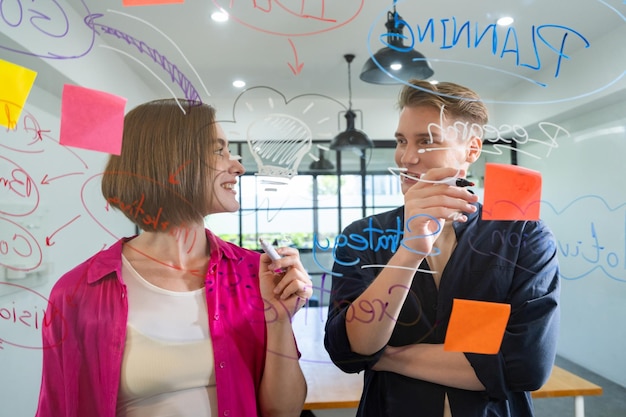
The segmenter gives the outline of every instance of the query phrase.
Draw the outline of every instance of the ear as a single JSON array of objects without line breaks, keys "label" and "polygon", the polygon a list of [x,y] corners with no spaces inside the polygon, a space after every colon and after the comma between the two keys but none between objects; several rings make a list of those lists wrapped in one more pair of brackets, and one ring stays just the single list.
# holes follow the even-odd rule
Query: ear
[{"label": "ear", "polygon": [[468,140],[468,145],[466,158],[466,162],[470,163],[474,163],[479,157],[481,153],[482,147],[482,141],[478,136],[473,136]]}]

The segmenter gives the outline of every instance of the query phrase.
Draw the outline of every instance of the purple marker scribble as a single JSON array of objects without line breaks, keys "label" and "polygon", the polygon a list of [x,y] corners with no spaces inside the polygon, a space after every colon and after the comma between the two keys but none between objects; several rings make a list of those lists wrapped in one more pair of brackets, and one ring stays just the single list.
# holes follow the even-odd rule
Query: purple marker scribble
[{"label": "purple marker scribble", "polygon": [[186,99],[198,102],[202,101],[198,92],[189,79],[180,71],[176,65],[169,61],[166,57],[159,53],[156,49],[149,46],[144,42],[120,30],[104,25],[96,23],[96,19],[103,16],[102,14],[94,14],[86,17],[85,22],[94,32],[99,34],[98,29],[104,34],[111,35],[123,40],[129,45],[134,46],[139,52],[148,56],[169,74],[172,82],[176,83],[182,90]]},{"label": "purple marker scribble", "polygon": [[[27,6],[21,4],[27,2],[1,2],[0,25],[6,35],[13,39],[30,39],[28,46],[12,47],[0,44],[0,49],[35,57],[53,59],[75,59],[87,55],[93,48],[95,40],[95,32],[87,33],[82,21],[82,14],[77,8],[79,19],[71,20],[75,13],[67,13],[61,3],[55,0],[44,2],[28,2]],[[80,1],[87,16],[91,13],[83,0]],[[73,52],[63,51],[63,48],[70,48],[76,45],[80,48]],[[69,35],[78,42],[66,42]]]}]

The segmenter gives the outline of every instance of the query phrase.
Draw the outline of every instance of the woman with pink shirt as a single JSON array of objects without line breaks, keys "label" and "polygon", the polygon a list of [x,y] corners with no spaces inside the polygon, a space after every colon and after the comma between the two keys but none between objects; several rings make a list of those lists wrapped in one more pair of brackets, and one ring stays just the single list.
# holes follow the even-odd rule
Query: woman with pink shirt
[{"label": "woman with pink shirt", "polygon": [[290,319],[312,294],[312,284],[295,248],[278,248],[279,260],[221,240],[204,226],[204,216],[239,210],[235,190],[238,178],[245,172],[240,162],[229,154],[228,142],[210,105],[182,100],[166,99],[141,104],[125,116],[122,155],[110,157],[102,179],[102,192],[108,204],[122,212],[143,231],[137,236],[124,238],[74,268],[58,280],[51,292],[47,316],[52,324],[43,329],[44,349],[42,382],[37,417],[150,417],[167,416],[210,417],[299,416],[306,396],[306,383],[298,361],[299,356]]}]

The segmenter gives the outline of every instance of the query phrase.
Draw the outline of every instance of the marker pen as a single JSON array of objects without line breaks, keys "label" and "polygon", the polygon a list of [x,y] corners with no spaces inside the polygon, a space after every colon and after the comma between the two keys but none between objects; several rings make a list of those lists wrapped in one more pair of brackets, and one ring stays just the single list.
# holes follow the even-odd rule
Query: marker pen
[{"label": "marker pen", "polygon": [[412,180],[417,181],[425,182],[433,184],[444,184],[452,186],[464,187],[473,186],[476,184],[464,178],[451,177],[445,178],[441,180],[428,180],[414,177],[403,172],[408,170],[405,168],[401,168],[389,167],[388,170],[395,176],[395,171],[399,171],[399,176],[403,176]]},{"label": "marker pen", "polygon": [[452,186],[464,187],[473,186],[475,185],[475,183],[467,180],[468,179],[463,178],[449,177],[451,178],[446,178],[438,181],[434,181],[432,182],[436,184],[439,183],[446,184]]},{"label": "marker pen", "polygon": [[261,238],[259,238],[259,241],[264,252],[269,255],[272,260],[277,260],[281,258],[281,256],[280,256],[272,245],[265,241]]}]

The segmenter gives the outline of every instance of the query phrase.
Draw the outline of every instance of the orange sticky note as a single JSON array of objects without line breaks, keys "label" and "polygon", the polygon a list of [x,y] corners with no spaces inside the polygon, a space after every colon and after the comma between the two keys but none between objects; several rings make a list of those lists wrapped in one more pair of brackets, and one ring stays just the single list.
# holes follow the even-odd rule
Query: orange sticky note
[{"label": "orange sticky note", "polygon": [[484,198],[482,220],[539,220],[542,181],[540,172],[518,166],[505,164],[485,163]]},{"label": "orange sticky note", "polygon": [[118,155],[121,154],[123,128],[124,110],[127,99],[101,91],[66,84],[63,89],[61,109],[60,144]]},{"label": "orange sticky note", "polygon": [[499,351],[510,312],[510,305],[508,304],[460,299],[454,299],[452,311],[444,343],[444,350],[484,354],[495,354]]},{"label": "orange sticky note", "polygon": [[6,61],[0,59],[0,102],[3,106],[0,110],[0,125],[13,129],[16,127],[23,108],[34,83],[37,73],[29,69],[10,62]]},{"label": "orange sticky note", "polygon": [[143,6],[148,5],[169,4],[184,3],[184,0],[122,0],[124,1],[122,3],[124,7],[129,6]]}]

